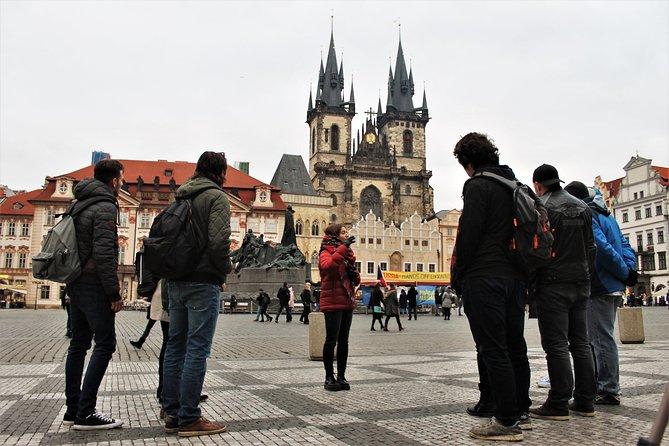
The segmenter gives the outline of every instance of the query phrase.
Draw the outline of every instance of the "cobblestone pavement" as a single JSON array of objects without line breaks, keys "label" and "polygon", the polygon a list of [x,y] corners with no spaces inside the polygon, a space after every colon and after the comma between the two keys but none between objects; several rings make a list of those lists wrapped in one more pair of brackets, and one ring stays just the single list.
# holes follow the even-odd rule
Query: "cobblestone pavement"
[{"label": "cobblestone pavement", "polygon": [[[399,334],[391,321],[391,332],[369,332],[370,317],[359,315],[354,318],[348,377],[353,386],[350,392],[329,393],[322,390],[322,364],[307,360],[307,327],[294,320],[293,324],[255,323],[249,315],[221,315],[205,385],[210,398],[202,406],[205,417],[226,422],[230,433],[209,437],[182,439],[164,434],[158,418],[159,408],[154,395],[157,384],[157,354],[162,337],[157,324],[142,351],[134,351],[127,341],[139,336],[147,319],[142,312],[120,312],[117,325],[119,346],[99,391],[98,409],[125,421],[123,429],[96,433],[73,432],[61,424],[64,411],[64,356],[67,346],[64,331],[65,316],[63,311],[0,310],[0,445],[59,445],[82,444],[119,445],[227,444],[236,445],[326,444],[331,445],[460,445],[489,443],[468,439],[467,430],[480,420],[465,415],[464,408],[478,398],[475,356],[465,316],[447,321],[425,315],[416,322],[402,321],[407,330]],[[621,345],[621,385],[623,389],[622,406],[601,408],[594,419],[574,417],[568,422],[534,422],[534,429],[525,435],[525,444],[540,445],[559,444],[634,445],[638,436],[648,432],[665,383],[669,380],[669,313],[665,307],[644,309],[647,342],[642,345]],[[535,403],[542,402],[547,392],[533,385],[546,371],[545,359],[539,343],[536,321],[529,321],[526,329],[532,369],[532,397]]]}]

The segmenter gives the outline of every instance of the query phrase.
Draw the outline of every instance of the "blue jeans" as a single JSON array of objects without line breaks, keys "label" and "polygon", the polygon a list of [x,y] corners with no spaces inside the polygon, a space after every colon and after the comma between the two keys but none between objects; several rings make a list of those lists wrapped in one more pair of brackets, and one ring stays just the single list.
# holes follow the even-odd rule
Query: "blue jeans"
[{"label": "blue jeans", "polygon": [[191,424],[201,416],[199,402],[206,372],[206,362],[210,354],[212,341],[218,316],[219,300],[219,287],[212,284],[188,282],[168,282],[170,324],[169,329],[169,339],[165,355],[163,371],[163,407],[168,415],[178,418],[180,427]]},{"label": "blue jeans", "polygon": [[[74,283],[67,285],[67,292],[71,299],[70,308],[70,319],[72,335],[65,365],[66,397],[67,413],[80,418],[84,418],[96,411],[97,392],[116,347],[115,326],[115,314],[111,309],[111,303],[100,285],[95,284]],[[87,352],[91,347],[94,338],[95,344],[82,384],[82,378]]]},{"label": "blue jeans", "polygon": [[588,300],[587,309],[588,331],[590,343],[594,358],[598,394],[609,394],[617,396],[620,392],[619,379],[619,361],[618,350],[614,335],[614,328],[617,309],[623,297],[608,295],[593,296]]}]

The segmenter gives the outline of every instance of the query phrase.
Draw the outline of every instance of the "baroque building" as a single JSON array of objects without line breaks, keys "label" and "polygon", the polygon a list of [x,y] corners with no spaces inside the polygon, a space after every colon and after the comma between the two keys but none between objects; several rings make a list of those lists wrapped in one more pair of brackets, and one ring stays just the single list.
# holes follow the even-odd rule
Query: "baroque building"
[{"label": "baroque building", "polygon": [[371,212],[386,225],[399,224],[416,213],[423,218],[433,213],[433,190],[429,183],[432,173],[426,169],[426,144],[425,131],[429,118],[425,91],[419,108],[412,102],[415,91],[412,68],[407,71],[401,39],[398,48],[395,69],[389,68],[388,89],[385,112],[380,99],[375,113],[370,107],[362,129],[354,130],[352,120],[356,113],[354,90],[351,83],[348,102],[344,97],[344,74],[343,61],[338,65],[333,34],[331,35],[325,67],[321,59],[315,102],[310,91],[306,122],[309,127],[309,172],[314,189],[319,196],[331,198],[332,204],[331,214],[340,222],[350,225]]}]

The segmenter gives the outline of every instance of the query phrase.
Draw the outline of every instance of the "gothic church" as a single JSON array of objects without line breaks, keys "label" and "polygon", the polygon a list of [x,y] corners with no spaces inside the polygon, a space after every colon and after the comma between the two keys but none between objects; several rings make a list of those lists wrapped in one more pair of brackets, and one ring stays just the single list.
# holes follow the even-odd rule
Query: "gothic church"
[{"label": "gothic church", "polygon": [[397,225],[415,213],[422,217],[433,214],[433,190],[429,183],[432,173],[426,169],[426,146],[425,129],[429,119],[425,91],[421,107],[413,107],[414,85],[412,68],[408,74],[400,38],[394,73],[391,65],[389,72],[387,101],[384,113],[380,97],[376,113],[370,108],[364,125],[357,131],[352,128],[352,120],[356,113],[353,85],[351,84],[349,100],[345,101],[343,61],[338,65],[332,33],[325,68],[321,59],[315,102],[310,91],[306,122],[309,126],[309,175],[318,195],[331,198],[333,206],[331,218],[349,226],[371,211],[387,225],[393,222]]}]

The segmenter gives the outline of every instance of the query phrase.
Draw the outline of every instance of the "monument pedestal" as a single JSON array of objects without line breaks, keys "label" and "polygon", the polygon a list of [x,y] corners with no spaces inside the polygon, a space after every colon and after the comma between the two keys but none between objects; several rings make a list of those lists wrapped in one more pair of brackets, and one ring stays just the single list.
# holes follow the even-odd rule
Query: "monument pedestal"
[{"label": "monument pedestal", "polygon": [[620,308],[618,311],[618,318],[619,332],[621,343],[625,344],[632,343],[644,343],[645,337],[642,307],[633,307],[631,308]]},{"label": "monument pedestal", "polygon": [[324,313],[320,312],[312,312],[309,316],[309,356],[310,360],[318,361],[322,361],[322,356],[323,348],[326,336]]}]

